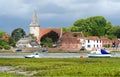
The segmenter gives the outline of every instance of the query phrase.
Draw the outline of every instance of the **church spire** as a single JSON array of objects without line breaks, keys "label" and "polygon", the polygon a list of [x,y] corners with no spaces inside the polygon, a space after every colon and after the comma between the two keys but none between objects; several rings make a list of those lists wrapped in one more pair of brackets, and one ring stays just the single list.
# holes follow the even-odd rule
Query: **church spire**
[{"label": "church spire", "polygon": [[34,12],[32,20],[30,26],[39,27],[39,23],[37,15],[37,11],[35,9]]}]

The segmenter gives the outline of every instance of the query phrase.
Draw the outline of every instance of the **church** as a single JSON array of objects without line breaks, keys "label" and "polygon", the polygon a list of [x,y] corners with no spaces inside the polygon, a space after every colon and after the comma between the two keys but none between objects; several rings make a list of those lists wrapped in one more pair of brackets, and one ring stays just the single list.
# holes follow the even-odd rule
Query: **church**
[{"label": "church", "polygon": [[80,38],[84,38],[84,36],[82,32],[64,32],[63,33],[62,28],[41,28],[38,20],[37,13],[38,12],[34,11],[33,17],[29,27],[30,30],[29,34],[33,34],[36,38],[37,41],[40,45],[41,41],[45,38],[43,37],[48,37],[52,39],[52,41],[57,43],[58,45],[57,49],[58,48],[65,50],[80,50],[80,49],[82,45],[81,41],[80,43]]},{"label": "church", "polygon": [[30,34],[33,34],[36,38],[38,43],[40,43],[42,41],[43,37],[47,36],[51,38],[54,42],[58,40],[60,37],[61,39],[62,33],[62,29],[60,28],[41,28],[38,20],[37,13],[38,12],[34,11],[33,17],[29,27],[30,31]]}]

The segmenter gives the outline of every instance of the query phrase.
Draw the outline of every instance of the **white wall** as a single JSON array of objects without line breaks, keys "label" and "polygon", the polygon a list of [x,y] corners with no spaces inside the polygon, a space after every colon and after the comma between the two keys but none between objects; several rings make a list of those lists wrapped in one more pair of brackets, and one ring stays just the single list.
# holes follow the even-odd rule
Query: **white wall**
[{"label": "white wall", "polygon": [[38,27],[30,27],[30,34],[32,34],[36,37],[40,36],[39,35],[40,30],[39,32],[40,28]]},{"label": "white wall", "polygon": [[86,41],[85,39],[85,48],[88,50],[92,50],[93,48],[97,48],[95,49],[100,48],[102,47],[102,41],[100,40],[89,40],[89,44],[87,39]]}]

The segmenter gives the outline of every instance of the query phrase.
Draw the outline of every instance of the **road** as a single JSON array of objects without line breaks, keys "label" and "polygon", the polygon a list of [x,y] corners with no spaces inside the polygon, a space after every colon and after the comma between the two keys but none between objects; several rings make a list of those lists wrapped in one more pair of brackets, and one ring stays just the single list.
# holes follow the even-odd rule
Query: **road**
[{"label": "road", "polygon": [[[87,55],[86,54],[74,53],[40,53],[41,58],[80,58],[80,56],[82,56],[86,57]],[[9,53],[0,53],[0,58],[24,58],[25,55],[30,55],[32,53],[25,54],[27,53],[14,53],[16,54],[12,53],[11,54]]]}]

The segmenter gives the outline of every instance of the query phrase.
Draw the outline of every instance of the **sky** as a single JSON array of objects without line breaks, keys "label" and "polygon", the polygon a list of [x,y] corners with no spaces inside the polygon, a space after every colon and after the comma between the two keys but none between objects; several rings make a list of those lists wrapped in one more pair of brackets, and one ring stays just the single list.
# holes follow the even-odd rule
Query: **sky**
[{"label": "sky", "polygon": [[45,28],[50,28],[54,27],[58,28],[63,26],[68,27],[72,25],[76,20],[83,18],[87,18],[91,16],[104,16],[107,20],[108,21],[112,22],[113,25],[120,25],[120,0],[0,0],[0,30],[5,31],[9,34],[11,34],[12,31],[17,28],[23,28],[26,32],[28,35],[29,31],[29,25],[32,19],[33,14],[34,10],[37,10],[38,17],[40,25],[40,27]]}]

